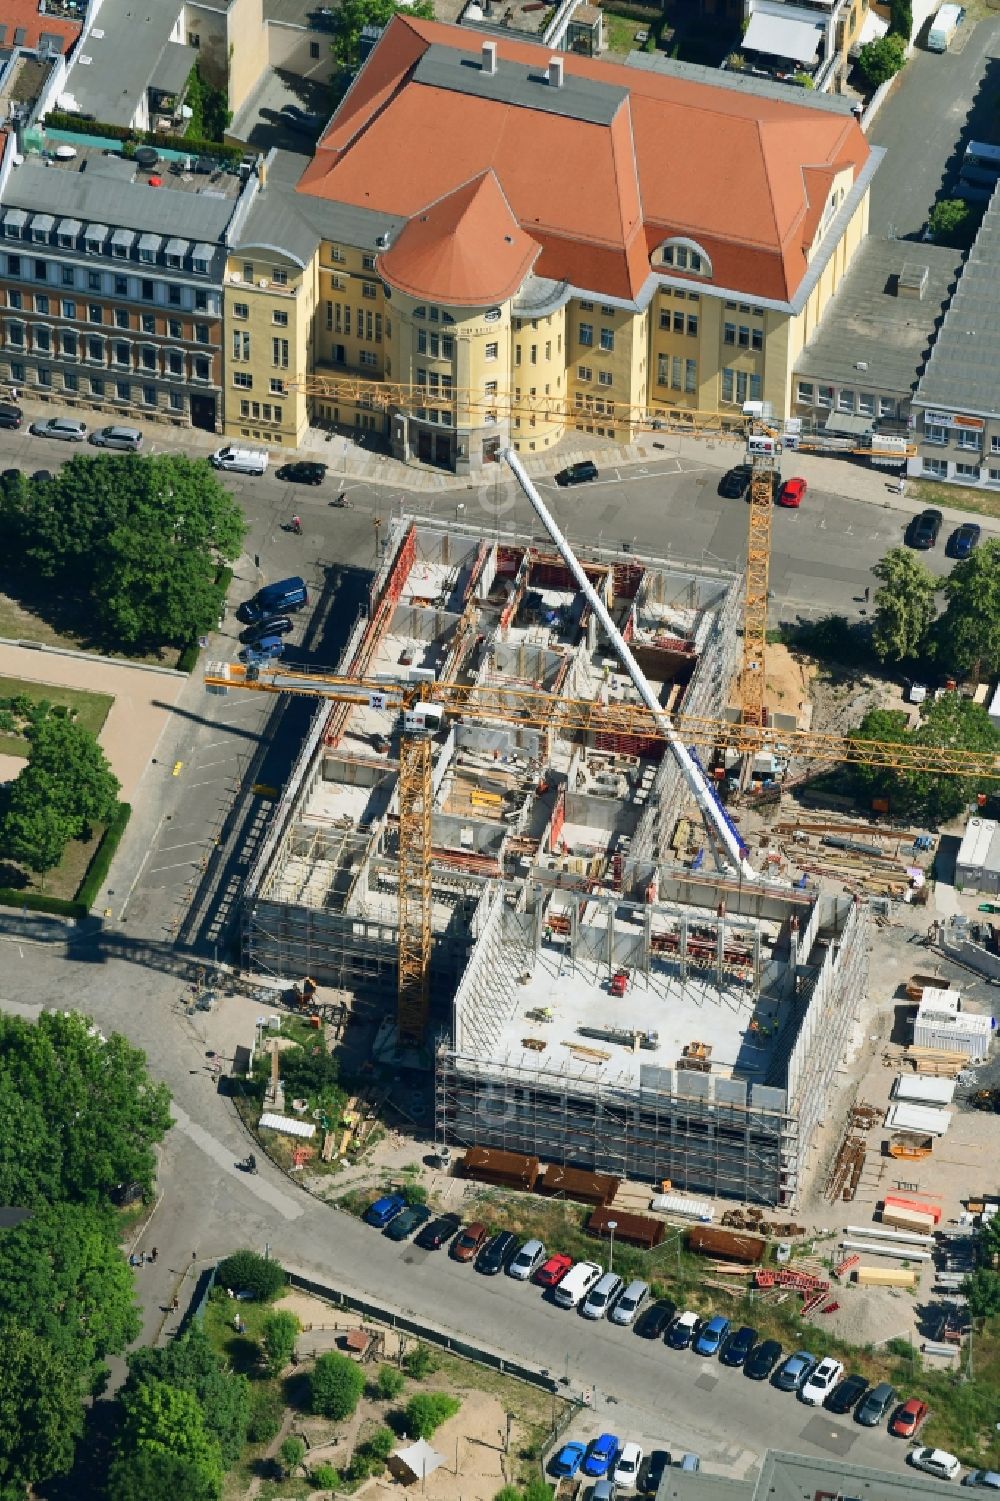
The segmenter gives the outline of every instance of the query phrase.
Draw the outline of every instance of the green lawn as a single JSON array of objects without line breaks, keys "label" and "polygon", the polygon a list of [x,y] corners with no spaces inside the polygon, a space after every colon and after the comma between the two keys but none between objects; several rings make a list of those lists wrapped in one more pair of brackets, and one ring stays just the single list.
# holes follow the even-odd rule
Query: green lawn
[{"label": "green lawn", "polygon": [[635,36],[638,31],[651,29],[649,23],[602,8],[604,22],[605,42],[608,50],[617,54],[626,55],[630,52],[639,48],[642,44],[635,42]]},{"label": "green lawn", "polygon": [[[114,696],[55,685],[43,684],[17,678],[0,676],[0,701],[14,697],[24,696],[36,704],[44,701],[70,709],[80,725],[98,737],[114,702]],[[25,755],[28,748],[24,737],[15,733],[0,733],[0,752],[13,755]]]}]

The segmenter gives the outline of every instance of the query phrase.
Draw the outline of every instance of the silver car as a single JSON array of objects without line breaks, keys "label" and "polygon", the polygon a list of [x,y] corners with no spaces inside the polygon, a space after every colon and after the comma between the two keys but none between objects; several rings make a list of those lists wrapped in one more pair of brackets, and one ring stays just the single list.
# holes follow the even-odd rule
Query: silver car
[{"label": "silver car", "polygon": [[611,1322],[620,1325],[631,1325],[640,1310],[648,1298],[650,1290],[648,1284],[639,1278],[629,1283],[612,1310],[609,1316]]},{"label": "silver car", "polygon": [[86,438],[87,428],[85,423],[76,419],[61,417],[42,419],[32,424],[30,430],[33,435],[73,442],[81,442]]},{"label": "silver car", "polygon": [[546,1251],[544,1244],[536,1238],[525,1241],[507,1267],[507,1274],[516,1280],[529,1280],[545,1259]]},{"label": "silver car", "polygon": [[583,1316],[592,1319],[601,1319],[607,1315],[623,1287],[623,1280],[614,1272],[606,1272],[599,1279],[583,1303],[581,1310]]},{"label": "silver car", "polygon": [[95,446],[136,452],[142,446],[143,435],[137,428],[121,425],[110,425],[92,431],[88,441]]}]

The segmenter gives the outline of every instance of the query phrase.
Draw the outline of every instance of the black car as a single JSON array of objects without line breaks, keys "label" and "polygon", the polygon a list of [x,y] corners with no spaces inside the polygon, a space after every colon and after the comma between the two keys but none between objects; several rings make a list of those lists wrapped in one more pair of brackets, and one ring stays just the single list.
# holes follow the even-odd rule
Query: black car
[{"label": "black car", "polygon": [[327,472],[327,465],[318,461],[299,461],[284,465],[276,471],[277,478],[292,483],[315,485],[321,484]]},{"label": "black car", "polygon": [[425,1224],[431,1217],[431,1211],[426,1205],[419,1204],[410,1206],[389,1222],[384,1232],[387,1238],[396,1241],[402,1241],[406,1239],[416,1230]]},{"label": "black car", "polygon": [[286,616],[272,616],[246,627],[239,635],[240,644],[251,645],[268,636],[282,637],[288,635],[293,629],[293,622]]},{"label": "black car", "polygon": [[23,413],[20,407],[11,403],[0,403],[0,428],[9,429],[19,429],[23,419]]},{"label": "black car", "polygon": [[637,1488],[641,1494],[655,1495],[658,1490],[664,1471],[671,1467],[672,1461],[671,1454],[667,1451],[657,1449],[651,1451],[645,1458],[640,1468]]},{"label": "black car", "polygon": [[912,548],[919,550],[929,550],[936,545],[943,521],[941,510],[927,509],[911,520],[907,541]]},{"label": "black car", "polygon": [[748,465],[738,465],[726,472],[720,481],[717,492],[725,498],[741,499],[746,492],[750,483],[751,471]]},{"label": "black car", "polygon": [[758,1331],[747,1326],[743,1326],[726,1341],[720,1354],[721,1363],[728,1366],[737,1367],[745,1363],[758,1338]]},{"label": "black car", "polygon": [[861,1426],[872,1427],[879,1425],[885,1418],[896,1401],[896,1392],[889,1382],[881,1382],[870,1389],[854,1410],[855,1419]]},{"label": "black car", "polygon": [[457,1233],[462,1223],[461,1217],[454,1214],[444,1214],[426,1224],[416,1237],[415,1244],[426,1249],[440,1249]]},{"label": "black car", "polygon": [[288,128],[299,133],[314,136],[318,134],[322,126],[323,122],[319,115],[305,110],[294,104],[286,104],[280,112],[281,122]]},{"label": "black car", "polygon": [[476,1270],[487,1275],[495,1275],[502,1271],[508,1260],[514,1253],[519,1243],[516,1235],[509,1231],[502,1231],[491,1238],[478,1254],[475,1264]]},{"label": "black car", "polygon": [[595,463],[590,460],[585,460],[570,465],[555,475],[556,483],[562,486],[569,486],[598,479],[598,470]]},{"label": "black car", "polygon": [[765,1340],[754,1347],[744,1363],[744,1374],[751,1380],[763,1381],[768,1378],[781,1356],[782,1350],[780,1343],[774,1340]]},{"label": "black car", "polygon": [[653,1340],[662,1338],[676,1315],[676,1306],[669,1301],[661,1300],[647,1307],[640,1315],[634,1324],[634,1332],[642,1338]]},{"label": "black car", "polygon": [[35,483],[45,483],[52,479],[52,472],[45,469],[40,469],[33,472],[32,479]]},{"label": "black car", "polygon": [[981,537],[981,526],[974,523],[964,523],[957,527],[950,537],[946,549],[949,555],[957,559],[964,559],[969,557],[979,544]]},{"label": "black car", "polygon": [[848,1376],[837,1385],[827,1398],[824,1405],[828,1411],[842,1415],[850,1412],[868,1389],[868,1382],[866,1378],[856,1373]]}]

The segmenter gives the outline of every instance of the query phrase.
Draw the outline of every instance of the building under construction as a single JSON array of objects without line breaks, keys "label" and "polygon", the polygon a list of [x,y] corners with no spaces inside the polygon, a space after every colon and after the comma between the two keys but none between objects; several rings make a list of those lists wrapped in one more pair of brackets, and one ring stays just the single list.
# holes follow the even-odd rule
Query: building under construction
[{"label": "building under construction", "polygon": [[[349,639],[337,673],[390,682],[425,680],[468,690],[469,710],[449,716],[433,745],[431,1013],[438,1139],[443,1143],[502,1147],[558,1162],[765,1204],[794,1204],[807,1150],[866,981],[865,911],[846,899],[825,903],[813,893],[746,877],[711,840],[676,756],[659,739],[594,731],[562,735],[556,714],[549,728],[475,716],[475,692],[499,685],[608,704],[638,701],[596,614],[553,546],[402,518],[390,531],[367,609]],[[362,704],[321,703],[244,895],[244,950],[248,966],[385,997],[388,1033],[396,987],[399,816],[396,717],[371,693]],[[586,576],[665,710],[719,719],[726,716],[739,656],[740,579],[729,574],[591,549],[579,554]]]}]

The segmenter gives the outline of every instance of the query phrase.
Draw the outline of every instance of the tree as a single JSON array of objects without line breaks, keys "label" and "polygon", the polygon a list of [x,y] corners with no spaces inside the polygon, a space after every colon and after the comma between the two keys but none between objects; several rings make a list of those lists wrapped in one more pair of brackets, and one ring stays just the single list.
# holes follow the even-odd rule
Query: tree
[{"label": "tree", "polygon": [[977,1318],[987,1318],[1000,1314],[1000,1273],[988,1268],[979,1268],[968,1275],[963,1281],[961,1290],[966,1299],[971,1314]]},{"label": "tree", "polygon": [[33,1023],[0,1014],[0,1118],[5,1122],[0,1138],[0,1202],[29,1206],[61,1200],[96,1204],[105,1200],[115,1184],[134,1181],[149,1189],[156,1169],[152,1145],[163,1138],[171,1123],[168,1089],[148,1078],[145,1055],[118,1033],[105,1037],[80,1013],[45,1011]]},{"label": "tree", "polygon": [[279,1456],[286,1472],[289,1476],[302,1464],[306,1453],[306,1445],[301,1437],[290,1433],[283,1441],[279,1450]]},{"label": "tree", "polygon": [[931,209],[928,220],[928,225],[934,242],[964,249],[971,243],[977,221],[968,202],[962,199],[939,200]]},{"label": "tree", "polygon": [[219,1493],[197,1460],[185,1455],[173,1455],[162,1450],[145,1448],[131,1453],[123,1451],[116,1455],[111,1465],[106,1496],[108,1501],[183,1501],[213,1501]]},{"label": "tree", "polygon": [[436,1369],[436,1362],[433,1353],[426,1344],[420,1343],[408,1351],[404,1359],[405,1372],[414,1380],[423,1380]]},{"label": "tree", "polygon": [[348,1357],[335,1352],[320,1355],[316,1361],[310,1381],[311,1406],[313,1412],[336,1421],[342,1421],[353,1414],[364,1388],[364,1375],[360,1366]]},{"label": "tree", "polygon": [[294,1350],[296,1338],[300,1328],[299,1320],[293,1313],[279,1310],[268,1316],[262,1327],[262,1348],[266,1364],[271,1375],[276,1377],[288,1363]]},{"label": "tree", "polygon": [[405,1418],[408,1431],[417,1437],[429,1440],[440,1425],[458,1412],[461,1405],[460,1400],[442,1392],[422,1392],[412,1397],[405,1407]]},{"label": "tree", "polygon": [[165,1382],[152,1380],[125,1391],[122,1397],[123,1419],[112,1466],[109,1494],[111,1501],[122,1501],[133,1494],[131,1470],[137,1463],[155,1471],[170,1469],[169,1461],[180,1459],[186,1463],[185,1489],[167,1494],[160,1488],[146,1494],[150,1501],[176,1501],[179,1494],[187,1501],[218,1501],[222,1489],[223,1467],[217,1442],[207,1431],[201,1409],[193,1393],[176,1388]]},{"label": "tree", "polygon": [[889,0],[890,19],[889,30],[890,34],[901,37],[905,43],[909,46],[913,30],[913,20],[911,0]]},{"label": "tree", "polygon": [[286,1274],[284,1268],[277,1262],[245,1248],[232,1254],[220,1263],[217,1270],[217,1280],[220,1285],[234,1292],[250,1292],[255,1300],[261,1302],[272,1302],[286,1285]]},{"label": "tree", "polygon": [[366,26],[387,27],[395,14],[402,13],[422,19],[433,19],[434,12],[431,0],[419,0],[410,6],[393,0],[342,0],[334,19],[336,34],[334,49],[338,61],[343,67],[355,68],[359,60],[361,31]]},{"label": "tree", "polygon": [[3,852],[39,873],[57,865],[68,840],[90,838],[94,822],[107,822],[115,809],[120,785],[94,735],[66,715],[48,714],[36,718],[26,731],[29,744],[28,762],[10,788],[0,836]]},{"label": "tree", "polygon": [[141,1383],[158,1380],[193,1394],[202,1412],[207,1430],[217,1440],[223,1464],[228,1468],[236,1462],[247,1439],[251,1401],[250,1384],[245,1376],[231,1370],[214,1351],[200,1322],[191,1326],[182,1338],[162,1347],[136,1349],[128,1355],[129,1375],[126,1390],[131,1391]]},{"label": "tree", "polygon": [[76,1443],[84,1427],[83,1389],[76,1363],[35,1331],[6,1316],[0,1322],[0,1448],[0,1497],[5,1501],[23,1501],[27,1487],[47,1477],[67,1472],[73,1464]]},{"label": "tree", "polygon": [[900,36],[891,33],[867,43],[861,47],[858,57],[858,64],[866,80],[871,87],[877,88],[897,74],[905,64],[907,42]]},{"label": "tree", "polygon": [[994,676],[1000,669],[1000,541],[991,539],[955,566],[943,586],[947,604],[936,631],[938,653],[947,665],[958,674],[970,674],[977,678]]},{"label": "tree", "polygon": [[[876,709],[867,715],[850,738],[939,747],[949,747],[995,755],[1000,753],[1000,733],[993,727],[984,707],[954,692],[924,706],[923,720],[915,731],[901,730],[901,714]],[[977,779],[942,773],[905,772],[869,765],[853,766],[855,785],[870,796],[888,797],[895,814],[937,825],[957,815],[982,789]]]},{"label": "tree", "polygon": [[906,548],[898,547],[890,550],[872,567],[872,573],[883,585],[875,592],[872,642],[879,659],[897,662],[918,655],[936,616],[935,597],[938,581],[922,561]]},{"label": "tree", "polygon": [[5,856],[39,875],[44,875],[59,864],[72,835],[72,827],[62,812],[47,778],[29,776],[29,770],[25,766],[9,789],[7,805],[0,827],[0,848]]},{"label": "tree", "polygon": [[398,1396],[402,1390],[405,1383],[404,1373],[395,1366],[384,1364],[379,1369],[376,1384],[378,1396],[384,1400],[391,1400]]}]

